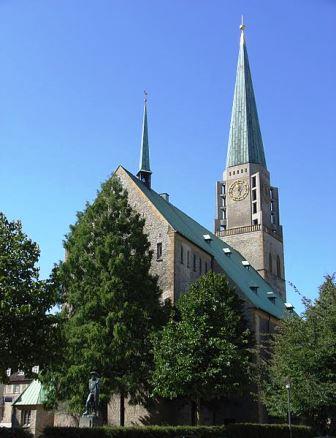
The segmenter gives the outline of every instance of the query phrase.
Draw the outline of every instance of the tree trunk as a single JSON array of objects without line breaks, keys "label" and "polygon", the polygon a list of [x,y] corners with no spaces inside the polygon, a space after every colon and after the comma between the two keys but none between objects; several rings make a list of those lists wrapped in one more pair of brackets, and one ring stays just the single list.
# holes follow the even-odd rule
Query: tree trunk
[{"label": "tree trunk", "polygon": [[196,404],[192,399],[191,404],[191,425],[194,426],[196,425]]},{"label": "tree trunk", "polygon": [[197,398],[196,403],[196,424],[197,426],[202,425],[202,415],[201,406],[201,402],[200,398]]},{"label": "tree trunk", "polygon": [[120,426],[124,426],[125,424],[125,398],[123,393],[120,393]]},{"label": "tree trunk", "polygon": [[100,406],[100,408],[99,413],[102,419],[102,421],[104,425],[108,423],[108,403],[104,402],[103,404],[101,401]]}]

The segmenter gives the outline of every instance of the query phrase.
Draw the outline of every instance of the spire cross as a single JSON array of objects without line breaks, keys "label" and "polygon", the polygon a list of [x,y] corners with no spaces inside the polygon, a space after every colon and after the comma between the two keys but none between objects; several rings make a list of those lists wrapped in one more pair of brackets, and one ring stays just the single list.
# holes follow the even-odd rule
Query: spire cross
[{"label": "spire cross", "polygon": [[147,100],[148,93],[145,89],[144,91],[144,101],[146,104]]},{"label": "spire cross", "polygon": [[246,26],[244,23],[244,17],[242,14],[241,18],[241,22],[240,29],[242,32],[245,30]]}]

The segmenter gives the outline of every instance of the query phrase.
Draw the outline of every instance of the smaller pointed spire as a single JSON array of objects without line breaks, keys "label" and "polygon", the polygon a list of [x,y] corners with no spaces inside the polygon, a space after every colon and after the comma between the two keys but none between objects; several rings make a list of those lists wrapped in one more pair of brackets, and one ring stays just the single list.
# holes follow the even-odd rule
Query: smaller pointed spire
[{"label": "smaller pointed spire", "polygon": [[147,99],[148,93],[144,90],[144,110],[142,130],[141,149],[140,157],[139,170],[136,176],[149,188],[151,188],[151,176],[150,163],[149,148],[148,133],[147,110]]}]

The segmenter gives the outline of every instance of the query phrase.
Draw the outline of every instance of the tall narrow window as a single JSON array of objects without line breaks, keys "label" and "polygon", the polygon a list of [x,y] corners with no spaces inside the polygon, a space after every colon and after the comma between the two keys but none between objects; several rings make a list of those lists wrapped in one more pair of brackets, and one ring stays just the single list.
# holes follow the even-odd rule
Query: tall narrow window
[{"label": "tall narrow window", "polygon": [[187,254],[187,267],[190,268],[190,252],[188,249]]},{"label": "tall narrow window", "polygon": [[184,262],[184,250],[183,245],[181,245],[180,250],[180,261],[182,265]]},{"label": "tall narrow window", "polygon": [[20,385],[18,384],[13,384],[13,393],[17,394],[20,393]]},{"label": "tall narrow window", "polygon": [[5,385],[4,388],[4,392],[7,393],[12,393],[12,385]]},{"label": "tall narrow window", "polygon": [[269,271],[271,274],[273,270],[272,261],[272,255],[273,254],[269,253]]},{"label": "tall narrow window", "polygon": [[252,205],[252,212],[253,214],[257,213],[257,204],[255,201]]},{"label": "tall narrow window", "polygon": [[205,273],[209,272],[208,271],[208,264],[209,263],[205,262]]},{"label": "tall narrow window", "polygon": [[202,272],[202,260],[200,257],[199,262],[199,273],[201,276]]},{"label": "tall narrow window", "polygon": [[160,260],[162,257],[162,243],[160,242],[158,243],[157,244],[157,260]]},{"label": "tall narrow window", "polygon": [[281,277],[281,263],[280,258],[281,257],[277,256],[277,275],[280,279]]},{"label": "tall narrow window", "polygon": [[193,254],[193,269],[196,273],[196,254]]},{"label": "tall narrow window", "polygon": [[253,176],[252,179],[252,188],[255,188],[256,186],[256,176]]},{"label": "tall narrow window", "polygon": [[29,426],[31,421],[31,410],[23,410],[21,416],[22,414],[21,421],[22,426]]}]

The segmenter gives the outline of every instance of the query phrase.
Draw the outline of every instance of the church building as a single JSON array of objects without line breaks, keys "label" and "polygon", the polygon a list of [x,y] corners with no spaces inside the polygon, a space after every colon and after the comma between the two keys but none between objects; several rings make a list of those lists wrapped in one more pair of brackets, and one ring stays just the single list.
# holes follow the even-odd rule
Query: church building
[{"label": "church building", "polygon": [[[282,229],[279,218],[278,189],[270,185],[270,174],[267,169],[246,47],[243,24],[241,27],[241,36],[226,167],[222,181],[217,182],[217,214],[214,233],[208,230],[173,204],[166,193],[159,194],[152,188],[152,173],[150,162],[147,111],[147,100],[145,99],[139,172],[135,175],[119,165],[115,173],[128,193],[129,204],[145,218],[145,231],[149,239],[153,253],[151,272],[158,276],[163,300],[169,299],[173,304],[197,278],[210,270],[225,274],[230,282],[244,302],[246,315],[257,342],[261,340],[263,335],[271,333],[278,322],[292,307],[286,300]],[[159,424],[190,424],[190,408],[179,401],[167,402],[153,409],[143,406],[130,406],[126,404],[125,425],[148,423]],[[238,421],[265,421],[264,412],[261,405],[250,400],[237,400],[223,407],[217,418],[219,423],[234,419]],[[120,416],[120,405],[118,396],[114,396],[109,406],[109,423],[118,425]],[[204,412],[204,421],[211,424],[212,418]]]}]

